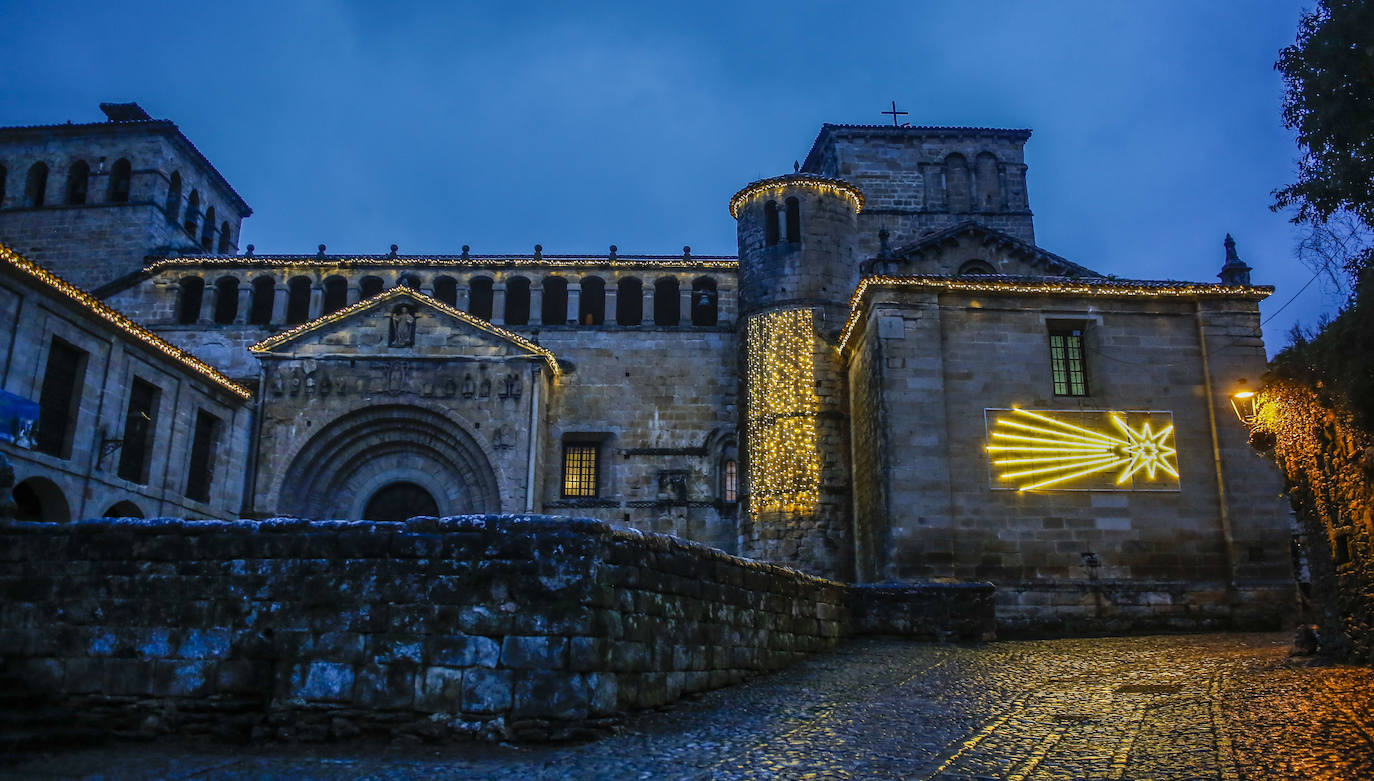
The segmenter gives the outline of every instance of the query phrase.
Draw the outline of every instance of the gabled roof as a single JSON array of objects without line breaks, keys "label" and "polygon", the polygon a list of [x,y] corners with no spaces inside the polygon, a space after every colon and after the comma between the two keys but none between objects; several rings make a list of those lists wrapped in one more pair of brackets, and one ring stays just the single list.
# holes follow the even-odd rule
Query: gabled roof
[{"label": "gabled roof", "polygon": [[1007,251],[1023,259],[1046,268],[1058,276],[1072,277],[1101,278],[1102,274],[1077,264],[1028,242],[973,220],[967,220],[922,237],[918,240],[893,251],[893,256],[900,259],[917,260],[927,252],[938,249],[941,244],[968,236],[978,236],[983,244]]},{"label": "gabled roof", "polygon": [[111,308],[76,286],[0,244],[0,260],[7,267],[36,284],[49,290],[133,339],[198,373],[214,384],[243,400],[251,399],[252,395],[248,389],[232,380],[214,368],[150,332],[123,314]]},{"label": "gabled roof", "polygon": [[223,189],[245,217],[250,216],[253,210],[209,160],[180,130],[176,124],[170,120],[146,119],[125,120],[77,124],[71,123],[43,125],[0,127],[0,137],[19,137],[53,135],[81,136],[147,133],[165,135],[175,144],[182,146],[187,154],[202,165],[209,173],[212,180]]},{"label": "gabled roof", "polygon": [[825,123],[822,127],[799,170],[808,173],[821,173],[820,166],[821,150],[834,138],[840,136],[854,136],[904,138],[939,137],[994,137],[1009,138],[1024,141],[1030,138],[1032,131],[1028,129],[1004,129],[981,127],[899,126],[884,125],[837,124]]},{"label": "gabled roof", "polygon": [[563,372],[553,352],[513,332],[450,306],[443,302],[406,287],[396,287],[263,340],[249,348],[252,353],[267,353],[283,345],[297,340],[311,332],[395,300],[404,298],[433,309],[487,333],[513,344],[520,349],[545,360],[556,377]]}]

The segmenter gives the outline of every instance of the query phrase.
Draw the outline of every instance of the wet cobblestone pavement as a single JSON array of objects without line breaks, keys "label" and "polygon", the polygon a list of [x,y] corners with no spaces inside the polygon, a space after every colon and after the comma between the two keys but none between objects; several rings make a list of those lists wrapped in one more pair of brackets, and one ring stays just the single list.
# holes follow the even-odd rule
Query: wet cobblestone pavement
[{"label": "wet cobblestone pavement", "polygon": [[621,733],[599,741],[563,746],[455,745],[442,748],[334,745],[229,747],[173,743],[127,744],[7,758],[0,766],[2,778],[235,779],[656,779],[1117,779],[1374,778],[1374,669],[1288,660],[1286,635],[1191,635],[992,643],[973,648],[871,640],[851,642],[787,671],[630,719]]}]

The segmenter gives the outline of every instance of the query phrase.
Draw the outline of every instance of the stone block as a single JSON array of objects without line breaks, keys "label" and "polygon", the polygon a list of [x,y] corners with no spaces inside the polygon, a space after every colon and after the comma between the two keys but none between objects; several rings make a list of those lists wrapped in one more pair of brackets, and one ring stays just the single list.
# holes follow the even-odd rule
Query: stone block
[{"label": "stone block", "polygon": [[298,666],[293,672],[292,681],[292,697],[299,697],[308,701],[348,701],[352,699],[355,674],[353,665],[331,662],[316,661]]},{"label": "stone block", "polygon": [[457,667],[495,667],[500,659],[501,647],[493,638],[455,633],[444,635],[431,636],[426,642],[428,648],[427,655],[428,661],[434,664]]},{"label": "stone block", "polygon": [[533,636],[523,636],[513,635],[505,638],[502,643],[500,663],[504,667],[518,669],[561,669],[566,668],[568,641],[566,637]]},{"label": "stone block", "polygon": [[563,671],[529,670],[519,674],[516,680],[512,710],[513,717],[541,717],[565,719],[586,718],[588,710],[588,700],[585,680],[582,675]]},{"label": "stone block", "polygon": [[465,713],[478,714],[504,713],[512,707],[515,672],[508,670],[498,670],[479,668],[465,670],[462,686],[462,709]]},{"label": "stone block", "polygon": [[391,664],[381,664],[371,663],[360,666],[356,674],[356,685],[354,693],[354,702],[360,706],[384,709],[398,709],[411,707],[414,696],[414,684],[416,665],[409,662],[399,662]]},{"label": "stone block", "polygon": [[421,674],[416,677],[416,688],[414,706],[417,710],[429,712],[459,712],[462,707],[463,685],[463,669],[439,666],[429,666],[422,669]]}]

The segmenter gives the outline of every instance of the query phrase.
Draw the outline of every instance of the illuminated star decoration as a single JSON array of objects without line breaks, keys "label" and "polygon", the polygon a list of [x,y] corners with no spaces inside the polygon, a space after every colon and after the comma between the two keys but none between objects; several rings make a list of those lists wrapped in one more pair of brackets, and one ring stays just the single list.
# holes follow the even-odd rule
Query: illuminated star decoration
[{"label": "illuminated star decoration", "polygon": [[1090,429],[1028,410],[1015,409],[1015,416],[1000,417],[995,421],[987,451],[994,455],[993,466],[999,468],[998,479],[1006,481],[1021,481],[1018,490],[1025,491],[1051,487],[1099,474],[1120,470],[1116,477],[1115,485],[1123,485],[1142,469],[1151,480],[1161,471],[1177,479],[1178,473],[1171,459],[1177,452],[1171,445],[1173,426],[1169,425],[1156,432],[1147,420],[1137,429],[1132,428],[1116,412],[1107,415],[1122,437],[1110,432]]}]

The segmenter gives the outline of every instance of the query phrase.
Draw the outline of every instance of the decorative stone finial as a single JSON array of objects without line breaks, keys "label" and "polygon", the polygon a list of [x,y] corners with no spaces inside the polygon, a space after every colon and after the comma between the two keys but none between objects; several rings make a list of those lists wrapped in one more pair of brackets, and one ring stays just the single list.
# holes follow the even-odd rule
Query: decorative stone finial
[{"label": "decorative stone finial", "polygon": [[255,244],[248,244],[246,248],[245,255],[247,257],[253,257],[255,249]]},{"label": "decorative stone finial", "polygon": [[325,244],[322,243],[318,245],[318,251],[317,256],[322,258],[325,254],[326,248]]},{"label": "decorative stone finial", "polygon": [[391,244],[390,247],[390,253],[389,253],[391,257],[396,257],[398,252],[398,244]]},{"label": "decorative stone finial", "polygon": [[618,248],[616,244],[609,245],[609,259],[613,261],[617,259]]},{"label": "decorative stone finial", "polygon": [[889,231],[884,227],[879,230],[880,247],[878,254],[878,258],[888,259],[892,257],[891,249],[888,242],[890,235]]},{"label": "decorative stone finial", "polygon": [[794,174],[799,172],[800,168],[799,161],[794,160]]},{"label": "decorative stone finial", "polygon": [[469,245],[464,244],[466,245],[462,245],[461,252],[461,257],[465,260],[469,258],[469,253],[470,249]]},{"label": "decorative stone finial", "polygon": [[542,259],[542,251],[543,249],[542,244],[536,244],[534,250],[534,259],[538,260]]},{"label": "decorative stone finial", "polygon": [[683,256],[684,260],[691,261],[691,249],[690,245],[683,245]]},{"label": "decorative stone finial", "polygon": [[1241,261],[1236,250],[1236,242],[1229,233],[1225,236],[1224,245],[1226,253],[1224,264],[1218,276],[1225,285],[1251,285],[1250,276],[1251,268]]}]

